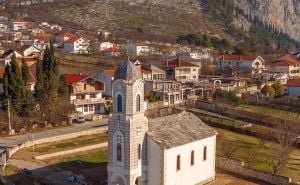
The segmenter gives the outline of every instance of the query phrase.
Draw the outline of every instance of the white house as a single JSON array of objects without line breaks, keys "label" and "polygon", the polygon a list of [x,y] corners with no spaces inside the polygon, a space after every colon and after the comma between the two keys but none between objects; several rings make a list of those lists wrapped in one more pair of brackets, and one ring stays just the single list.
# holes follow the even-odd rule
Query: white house
[{"label": "white house", "polygon": [[23,57],[21,53],[15,50],[9,50],[5,52],[2,56],[2,58],[4,58],[5,65],[6,65],[10,62],[14,52],[14,55],[15,53],[16,58]]},{"label": "white house", "polygon": [[292,57],[288,55],[286,55],[279,58],[278,58],[274,61],[268,66],[268,71],[275,73],[287,74],[290,78],[293,78],[300,77],[300,61],[295,58]]},{"label": "white house", "polygon": [[112,115],[109,119],[108,126],[108,163],[107,167],[108,175],[108,185],[162,185],[189,185],[204,184],[213,181],[215,177],[216,133],[214,130],[205,124],[197,117],[191,113],[185,112],[149,120],[144,115],[145,110],[144,103],[144,82],[141,77],[141,73],[132,62],[126,61],[117,69],[113,83],[113,98]]},{"label": "white house", "polygon": [[287,92],[288,96],[299,97],[300,97],[300,79],[292,79],[294,80],[289,80],[285,86],[287,87]]},{"label": "white house", "polygon": [[55,42],[59,45],[63,47],[65,41],[66,41],[71,38],[75,38],[79,37],[75,34],[70,33],[66,32],[67,33],[62,33],[56,36],[55,37]]},{"label": "white house", "polygon": [[164,69],[165,69],[167,76],[167,78],[174,80],[176,80],[182,82],[196,82],[199,80],[199,76],[201,72],[201,68],[199,66],[189,62],[185,60],[180,57],[175,57],[177,58],[173,58],[166,60],[165,61]]},{"label": "white house", "polygon": [[8,30],[8,27],[6,23],[4,22],[0,22],[0,32],[4,32]]},{"label": "white house", "polygon": [[74,37],[76,38],[71,38],[65,41],[64,44],[64,51],[69,53],[80,54],[88,54],[89,52],[89,41],[81,37]]},{"label": "white house", "polygon": [[237,67],[243,69],[249,70],[252,74],[260,74],[265,68],[265,63],[264,59],[260,56],[254,56],[236,55],[223,55],[219,57],[218,57],[216,61],[217,65],[218,68],[221,69],[228,66],[232,66]]},{"label": "white house", "polygon": [[14,31],[22,30],[27,29],[28,23],[28,22],[21,19],[12,19],[11,21],[10,19],[9,25],[10,29]]},{"label": "white house", "polygon": [[143,44],[139,44],[129,43],[130,44],[126,44],[125,47],[125,48],[128,52],[128,53],[132,54],[136,56],[144,56],[149,54],[150,53],[150,49],[149,46]]},{"label": "white house", "polygon": [[99,47],[99,51],[103,51],[109,48],[113,48],[114,46],[115,45],[111,42],[101,42]]},{"label": "white house", "polygon": [[85,115],[99,113],[104,113],[104,105],[105,101],[103,97],[102,99],[102,94],[104,90],[104,83],[98,80],[91,77],[79,74],[79,75],[66,74],[65,76],[67,80],[69,88],[69,99],[71,103],[75,105],[76,111],[83,113]]}]

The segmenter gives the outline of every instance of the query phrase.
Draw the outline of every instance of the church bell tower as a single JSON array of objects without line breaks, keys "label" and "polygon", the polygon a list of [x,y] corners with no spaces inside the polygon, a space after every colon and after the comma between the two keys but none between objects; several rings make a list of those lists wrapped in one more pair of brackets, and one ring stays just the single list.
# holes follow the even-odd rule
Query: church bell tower
[{"label": "church bell tower", "polygon": [[108,140],[109,158],[107,170],[108,170],[108,185],[145,185],[147,181],[147,156],[146,133],[148,129],[148,120],[144,115],[144,82],[140,71],[131,61],[127,60],[117,69],[112,86],[112,97],[113,103],[112,110],[112,114],[108,124]]}]

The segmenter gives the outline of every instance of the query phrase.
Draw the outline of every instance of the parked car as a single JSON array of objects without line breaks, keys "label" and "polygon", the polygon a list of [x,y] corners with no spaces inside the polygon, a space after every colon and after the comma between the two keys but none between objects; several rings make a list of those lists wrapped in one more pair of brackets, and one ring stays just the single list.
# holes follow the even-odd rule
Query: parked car
[{"label": "parked car", "polygon": [[79,123],[85,123],[85,117],[83,115],[79,115],[76,120],[78,124]]}]

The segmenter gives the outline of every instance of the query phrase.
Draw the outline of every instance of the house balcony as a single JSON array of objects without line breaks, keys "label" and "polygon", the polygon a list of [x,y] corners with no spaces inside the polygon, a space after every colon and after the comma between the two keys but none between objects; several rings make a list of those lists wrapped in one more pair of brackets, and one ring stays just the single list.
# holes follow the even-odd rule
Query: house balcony
[{"label": "house balcony", "polygon": [[79,105],[92,104],[96,104],[105,103],[105,99],[103,98],[93,98],[89,99],[77,99],[69,101],[72,103],[70,104]]}]

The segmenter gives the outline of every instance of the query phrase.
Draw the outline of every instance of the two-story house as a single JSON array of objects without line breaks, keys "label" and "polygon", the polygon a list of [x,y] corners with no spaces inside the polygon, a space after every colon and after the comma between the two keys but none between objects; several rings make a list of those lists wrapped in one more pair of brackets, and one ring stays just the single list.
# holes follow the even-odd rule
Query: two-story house
[{"label": "two-story house", "polygon": [[89,41],[81,37],[73,37],[75,38],[71,38],[65,41],[64,46],[64,51],[69,53],[80,54],[88,54],[89,52],[89,45],[90,45]]},{"label": "two-story house", "polygon": [[21,19],[12,19],[11,21],[10,19],[9,25],[10,29],[14,31],[22,30],[27,29],[28,23],[28,22]]},{"label": "two-story house", "polygon": [[144,56],[149,54],[150,53],[150,49],[149,46],[148,46],[144,44],[140,44],[128,43],[130,44],[126,44],[125,47],[126,51],[128,51],[128,53],[129,53],[136,56]]},{"label": "two-story house", "polygon": [[92,77],[87,76],[79,74],[79,75],[66,74],[65,76],[67,80],[69,88],[69,99],[71,103],[75,105],[76,109],[76,111],[83,113],[84,115],[100,113],[104,113],[105,109],[105,101],[103,97],[102,96],[103,90],[104,92],[105,87],[104,83]]},{"label": "two-story house", "polygon": [[221,69],[228,66],[233,66],[238,68],[247,70],[248,71],[252,74],[260,74],[265,68],[265,63],[264,59],[260,56],[254,56],[236,55],[221,55],[223,56],[219,56],[216,61],[218,69]]},{"label": "two-story house", "polygon": [[280,57],[273,61],[268,67],[268,71],[270,71],[274,73],[279,73],[286,74],[291,78],[293,78],[300,77],[300,61],[295,58],[294,58],[289,55],[285,55],[285,56]]},{"label": "two-story house", "polygon": [[163,66],[166,72],[167,78],[171,79],[172,80],[177,80],[177,81],[185,83],[186,82],[197,82],[199,79],[200,72],[201,68],[199,66],[187,61],[180,57],[178,57],[174,58],[168,59],[164,61],[164,66]]}]

